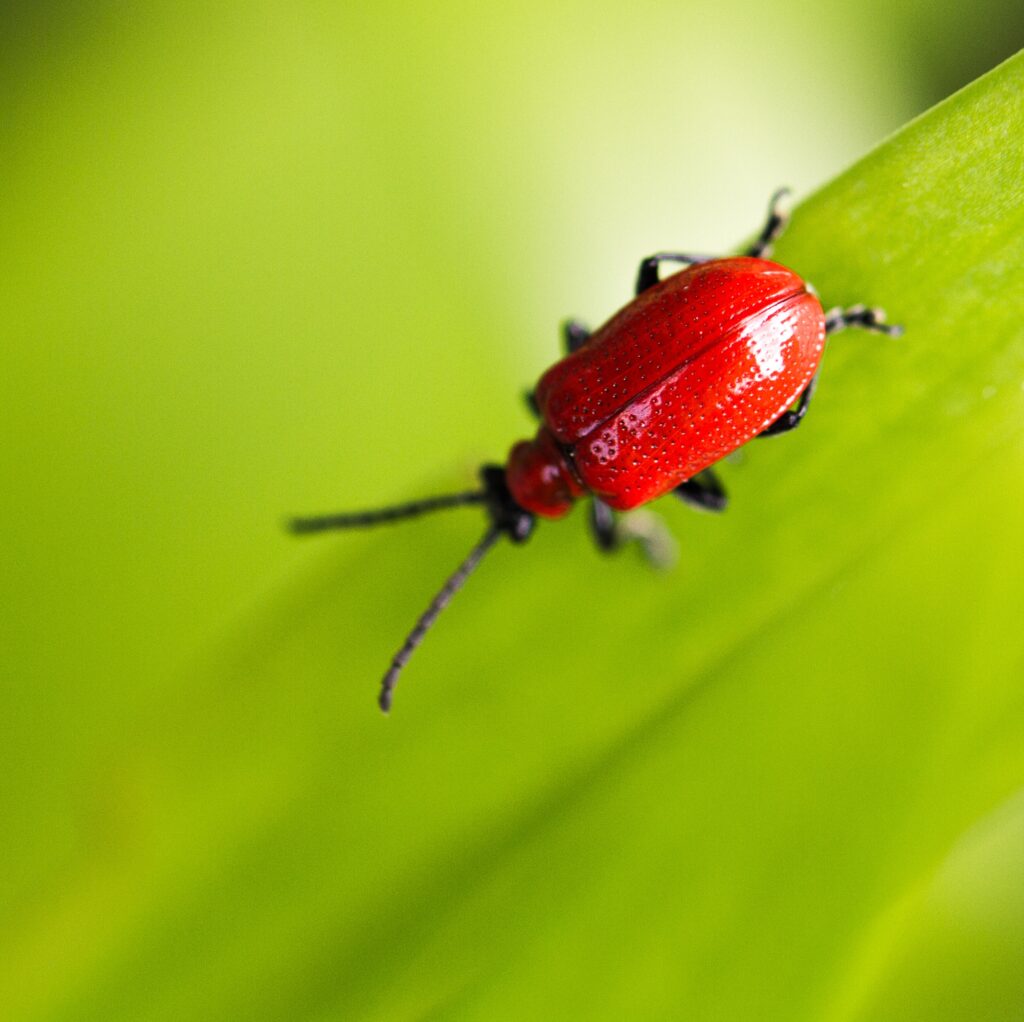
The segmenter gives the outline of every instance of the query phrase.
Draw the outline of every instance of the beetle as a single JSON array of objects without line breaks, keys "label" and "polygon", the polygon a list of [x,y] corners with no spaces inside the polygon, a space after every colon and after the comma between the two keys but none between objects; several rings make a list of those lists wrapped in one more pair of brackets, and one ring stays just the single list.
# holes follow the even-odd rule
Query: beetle
[{"label": "beetle", "polygon": [[[767,259],[789,219],[783,205],[789,190],[781,188],[771,199],[767,220],[756,241],[740,256],[718,258],[662,251],[641,260],[633,299],[593,334],[574,319],[563,326],[566,355],[545,372],[527,400],[540,422],[535,438],[514,443],[505,465],[483,465],[478,489],[368,511],[294,518],[289,526],[297,535],[392,522],[447,508],[482,504],[489,522],[483,537],[441,588],[393,658],[382,680],[378,703],[388,713],[399,674],[438,616],[501,535],[518,544],[530,538],[538,518],[559,519],[581,498],[590,498],[590,525],[598,547],[608,552],[637,539],[655,560],[657,538],[616,516],[670,493],[705,511],[725,510],[727,494],[711,466],[752,439],[788,433],[802,423],[813,395],[826,336],[851,325],[897,337],[903,328],[887,324],[882,310],[861,305],[824,311],[814,289],[791,270]],[[661,279],[662,264],[679,264],[686,268]]]}]

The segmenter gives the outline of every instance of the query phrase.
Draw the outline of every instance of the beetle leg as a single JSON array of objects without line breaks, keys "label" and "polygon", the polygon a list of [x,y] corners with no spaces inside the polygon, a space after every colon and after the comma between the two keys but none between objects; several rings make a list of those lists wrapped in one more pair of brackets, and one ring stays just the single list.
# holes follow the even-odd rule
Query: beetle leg
[{"label": "beetle leg", "polygon": [[[564,322],[562,329],[563,343],[567,353],[572,354],[585,344],[591,335],[590,329],[577,320],[569,319]],[[533,416],[539,420],[541,416],[535,393],[531,391],[526,391],[523,396],[528,408]]]},{"label": "beetle leg", "polygon": [[789,409],[782,414],[778,419],[759,433],[757,437],[767,437],[774,436],[789,432],[798,426],[806,414],[817,384],[817,374],[814,375],[806,388],[801,392],[795,408]]},{"label": "beetle leg", "polygon": [[[845,309],[835,308],[829,311],[825,316],[826,333],[830,334],[847,327],[856,326],[893,337],[900,336],[903,332],[903,326],[886,324],[884,311],[878,308],[869,308],[861,303]],[[795,429],[806,415],[817,381],[817,373],[799,397],[796,407],[788,410],[757,436],[764,437],[779,435]]]},{"label": "beetle leg", "polygon": [[663,262],[673,262],[691,265],[709,261],[713,257],[691,255],[680,253],[661,252],[644,258],[640,263],[636,283],[635,292],[638,296],[659,282],[659,265]]},{"label": "beetle leg", "polygon": [[757,241],[747,250],[746,254],[756,258],[765,258],[771,254],[772,246],[784,230],[790,218],[789,210],[785,208],[785,200],[790,196],[790,190],[785,187],[775,192],[770,201],[768,217],[766,222]]},{"label": "beetle leg", "polygon": [[568,354],[572,354],[585,344],[591,334],[590,329],[577,320],[570,319],[564,322],[562,329],[564,346]]},{"label": "beetle leg", "polygon": [[857,326],[894,337],[900,336],[903,332],[903,327],[898,325],[890,325],[885,322],[885,311],[879,308],[870,308],[862,304],[858,304],[845,309],[837,307],[829,311],[825,316],[826,333],[830,334],[839,330],[852,326]]},{"label": "beetle leg", "polygon": [[607,504],[595,497],[591,502],[590,513],[590,526],[595,542],[601,551],[609,553],[619,549],[629,542],[635,542],[639,544],[647,560],[656,568],[667,568],[672,566],[678,557],[674,540],[661,519],[647,511],[636,511],[620,518]]},{"label": "beetle leg", "polygon": [[697,475],[679,485],[672,491],[675,496],[692,507],[709,512],[721,512],[726,509],[728,502],[726,491],[715,473],[710,469],[706,469]]},{"label": "beetle leg", "polygon": [[594,540],[599,549],[604,552],[612,552],[622,545],[622,541],[612,509],[598,498],[594,498],[590,506],[589,523]]}]

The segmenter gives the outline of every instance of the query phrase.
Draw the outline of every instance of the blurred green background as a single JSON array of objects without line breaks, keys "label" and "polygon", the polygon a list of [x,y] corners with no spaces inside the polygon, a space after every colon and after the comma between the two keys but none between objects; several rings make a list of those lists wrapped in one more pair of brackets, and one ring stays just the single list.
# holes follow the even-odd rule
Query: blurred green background
[{"label": "blurred green background", "polygon": [[[819,396],[820,428],[761,448],[726,469],[735,507],[721,521],[666,507],[683,555],[673,576],[654,576],[631,554],[607,563],[590,550],[580,514],[540,532],[524,551],[496,550],[411,666],[389,721],[373,704],[380,671],[416,615],[482,528],[473,510],[391,531],[296,543],[279,530],[284,514],[371,505],[459,487],[531,428],[520,395],[558,352],[557,324],[569,314],[597,324],[626,300],[638,257],[661,248],[721,252],[751,234],[777,184],[808,194],[908,120],[1024,45],[1021,5],[752,3],[508,4],[74,3],[3,4],[0,31],[0,307],[3,311],[3,693],[0,711],[0,1017],[14,1019],[684,1018],[1018,1018],[1024,1015],[1024,911],[1018,881],[1024,857],[1020,619],[1021,403],[990,403],[1001,429],[953,462],[926,461],[932,488],[902,502],[899,522],[863,517],[868,500],[841,468],[868,452],[864,476],[884,487],[901,472],[901,441],[868,436],[872,393],[907,403],[936,396],[907,360],[851,334],[834,360],[833,404]],[[899,319],[899,294],[853,294],[835,300],[884,301]]]}]

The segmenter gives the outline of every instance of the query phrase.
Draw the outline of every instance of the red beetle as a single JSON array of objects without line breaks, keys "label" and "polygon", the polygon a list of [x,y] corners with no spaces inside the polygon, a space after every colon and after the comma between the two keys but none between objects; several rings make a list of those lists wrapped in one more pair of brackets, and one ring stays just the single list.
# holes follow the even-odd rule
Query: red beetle
[{"label": "red beetle", "polygon": [[[296,519],[290,525],[296,533],[379,524],[455,506],[484,504],[490,521],[485,535],[439,592],[394,657],[382,683],[378,704],[388,712],[399,674],[428,629],[501,534],[520,544],[530,536],[537,516],[558,519],[581,497],[591,497],[591,525],[598,547],[609,551],[634,538],[655,558],[657,542],[648,530],[633,529],[613,513],[633,509],[670,492],[704,510],[723,511],[727,495],[709,467],[753,438],[787,433],[801,423],[811,399],[826,335],[853,324],[896,337],[902,329],[885,324],[883,312],[860,305],[825,313],[813,289],[791,270],[765,259],[788,219],[781,209],[784,189],[773,196],[767,221],[756,243],[742,256],[721,259],[662,252],[641,260],[635,298],[593,334],[572,320],[563,329],[568,355],[543,374],[529,401],[541,423],[535,438],[513,445],[506,466],[486,465],[481,470],[482,488],[378,510]],[[665,262],[688,264],[686,269],[659,281],[659,265]]]}]

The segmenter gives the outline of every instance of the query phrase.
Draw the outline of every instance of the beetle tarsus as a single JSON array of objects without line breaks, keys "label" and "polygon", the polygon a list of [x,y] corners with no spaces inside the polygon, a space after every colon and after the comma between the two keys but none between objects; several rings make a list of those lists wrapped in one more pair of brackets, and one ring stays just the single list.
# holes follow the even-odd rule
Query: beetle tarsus
[{"label": "beetle tarsus", "polygon": [[869,307],[863,304],[856,304],[845,309],[838,307],[829,310],[825,316],[826,333],[830,334],[854,326],[893,337],[900,337],[905,330],[900,324],[887,324],[885,311],[877,307]]},{"label": "beetle tarsus", "polygon": [[675,566],[678,560],[678,547],[672,534],[659,515],[644,509],[633,511],[619,519],[618,526],[623,543],[636,543],[640,548],[648,564],[659,570],[667,570]]},{"label": "beetle tarsus", "polygon": [[757,258],[766,258],[771,255],[773,245],[786,228],[790,218],[790,213],[787,207],[787,201],[791,194],[790,188],[784,187],[777,190],[770,199],[768,218],[756,242],[747,250],[746,255]]}]

